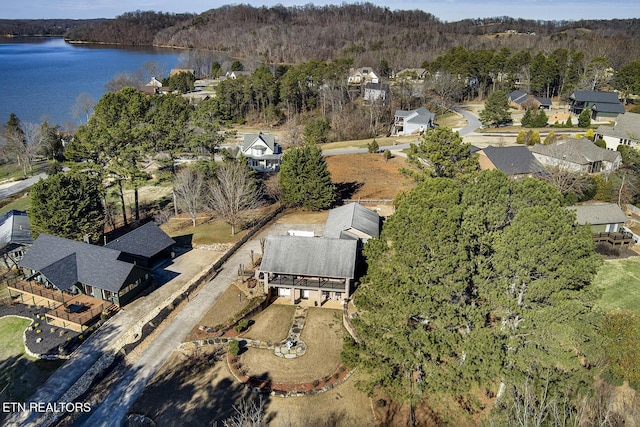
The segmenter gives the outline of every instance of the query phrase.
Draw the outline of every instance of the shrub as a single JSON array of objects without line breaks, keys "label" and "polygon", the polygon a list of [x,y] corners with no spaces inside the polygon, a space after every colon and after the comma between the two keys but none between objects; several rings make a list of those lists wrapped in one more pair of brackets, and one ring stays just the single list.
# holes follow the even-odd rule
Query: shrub
[{"label": "shrub", "polygon": [[229,353],[233,356],[238,356],[240,351],[240,345],[238,341],[237,341],[234,340],[229,342]]},{"label": "shrub", "polygon": [[385,399],[378,399],[376,402],[376,406],[380,408],[385,407],[387,403]]},{"label": "shrub", "polygon": [[377,153],[379,150],[379,145],[375,139],[375,137],[370,144],[367,145],[369,154],[370,153]]},{"label": "shrub", "polygon": [[320,382],[318,379],[314,379],[312,383],[313,387],[315,387],[319,386]]}]

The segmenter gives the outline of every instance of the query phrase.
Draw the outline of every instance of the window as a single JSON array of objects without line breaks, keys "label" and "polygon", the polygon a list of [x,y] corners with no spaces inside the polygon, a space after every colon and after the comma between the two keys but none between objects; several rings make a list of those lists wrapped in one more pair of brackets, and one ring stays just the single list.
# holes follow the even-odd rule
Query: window
[{"label": "window", "polygon": [[85,292],[87,295],[94,296],[93,287],[89,285],[85,285]]}]

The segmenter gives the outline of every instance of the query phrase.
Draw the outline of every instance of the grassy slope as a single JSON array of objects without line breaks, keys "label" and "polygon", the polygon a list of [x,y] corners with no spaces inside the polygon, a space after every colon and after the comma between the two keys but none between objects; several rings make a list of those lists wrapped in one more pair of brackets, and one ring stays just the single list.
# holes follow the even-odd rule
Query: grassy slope
[{"label": "grassy slope", "polygon": [[601,307],[607,310],[630,310],[640,315],[640,259],[635,257],[626,259],[606,261],[600,269],[594,281],[596,285],[605,290],[599,303]]}]

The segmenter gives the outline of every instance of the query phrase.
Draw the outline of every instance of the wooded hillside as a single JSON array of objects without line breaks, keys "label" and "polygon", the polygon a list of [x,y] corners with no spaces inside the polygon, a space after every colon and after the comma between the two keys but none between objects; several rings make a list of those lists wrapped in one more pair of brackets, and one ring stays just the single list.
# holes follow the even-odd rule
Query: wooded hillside
[{"label": "wooded hillside", "polygon": [[254,7],[247,5],[225,6],[196,15],[178,15],[139,11],[126,14],[104,23],[70,31],[66,37],[78,40],[132,44],[151,44],[221,51],[258,63],[296,63],[313,59],[330,60],[341,57],[353,57],[357,66],[377,66],[383,58],[394,69],[418,66],[424,62],[432,60],[454,46],[463,46],[467,49],[502,49],[542,51],[546,54],[558,48],[573,49],[589,52],[594,56],[604,56],[615,68],[640,55],[640,19],[571,21],[539,21],[501,17],[445,23],[429,13],[417,10],[409,11],[395,11],[367,3],[338,6]]}]

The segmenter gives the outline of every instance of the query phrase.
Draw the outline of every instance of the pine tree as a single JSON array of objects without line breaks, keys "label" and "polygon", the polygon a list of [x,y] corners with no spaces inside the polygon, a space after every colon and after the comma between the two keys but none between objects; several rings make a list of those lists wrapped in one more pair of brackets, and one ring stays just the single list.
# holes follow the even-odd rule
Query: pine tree
[{"label": "pine tree", "polygon": [[502,91],[494,91],[488,98],[485,104],[485,108],[480,113],[480,120],[483,124],[496,126],[507,123],[511,121],[511,115],[509,108],[507,95]]},{"label": "pine tree", "polygon": [[591,124],[591,109],[587,108],[587,109],[582,110],[578,118],[578,126],[581,128],[588,128]]},{"label": "pine tree", "polygon": [[533,127],[532,122],[533,118],[532,117],[533,114],[532,109],[526,109],[525,113],[522,119],[521,120],[521,125],[524,127]]},{"label": "pine tree", "polygon": [[98,240],[103,230],[104,220],[104,210],[102,204],[102,184],[99,177],[83,173],[57,173],[35,183],[30,191],[32,205],[29,211],[29,217],[34,234],[34,237],[43,232],[70,239],[81,240],[87,235],[94,241]]},{"label": "pine tree", "polygon": [[367,389],[381,387],[397,398],[412,402],[421,396],[443,394],[459,397],[465,402],[476,401],[469,389],[476,387],[497,392],[500,382],[509,387],[523,385],[528,377],[546,373],[552,379],[555,392],[562,398],[567,388],[587,383],[594,375],[583,366],[601,357],[597,335],[600,315],[591,309],[595,294],[589,285],[601,261],[595,253],[590,230],[575,223],[575,214],[564,208],[562,195],[545,182],[531,178],[515,181],[498,171],[485,171],[465,183],[448,178],[428,178],[400,200],[395,214],[387,219],[380,239],[370,240],[365,247],[368,271],[354,297],[360,315],[352,321],[360,343],[351,343],[345,347],[345,362],[360,366],[369,374],[362,386]]},{"label": "pine tree", "polygon": [[283,154],[278,180],[282,191],[282,200],[286,205],[312,210],[321,210],[330,207],[336,199],[335,187],[331,181],[330,173],[320,148],[314,144],[307,144],[303,147],[290,149]]}]

